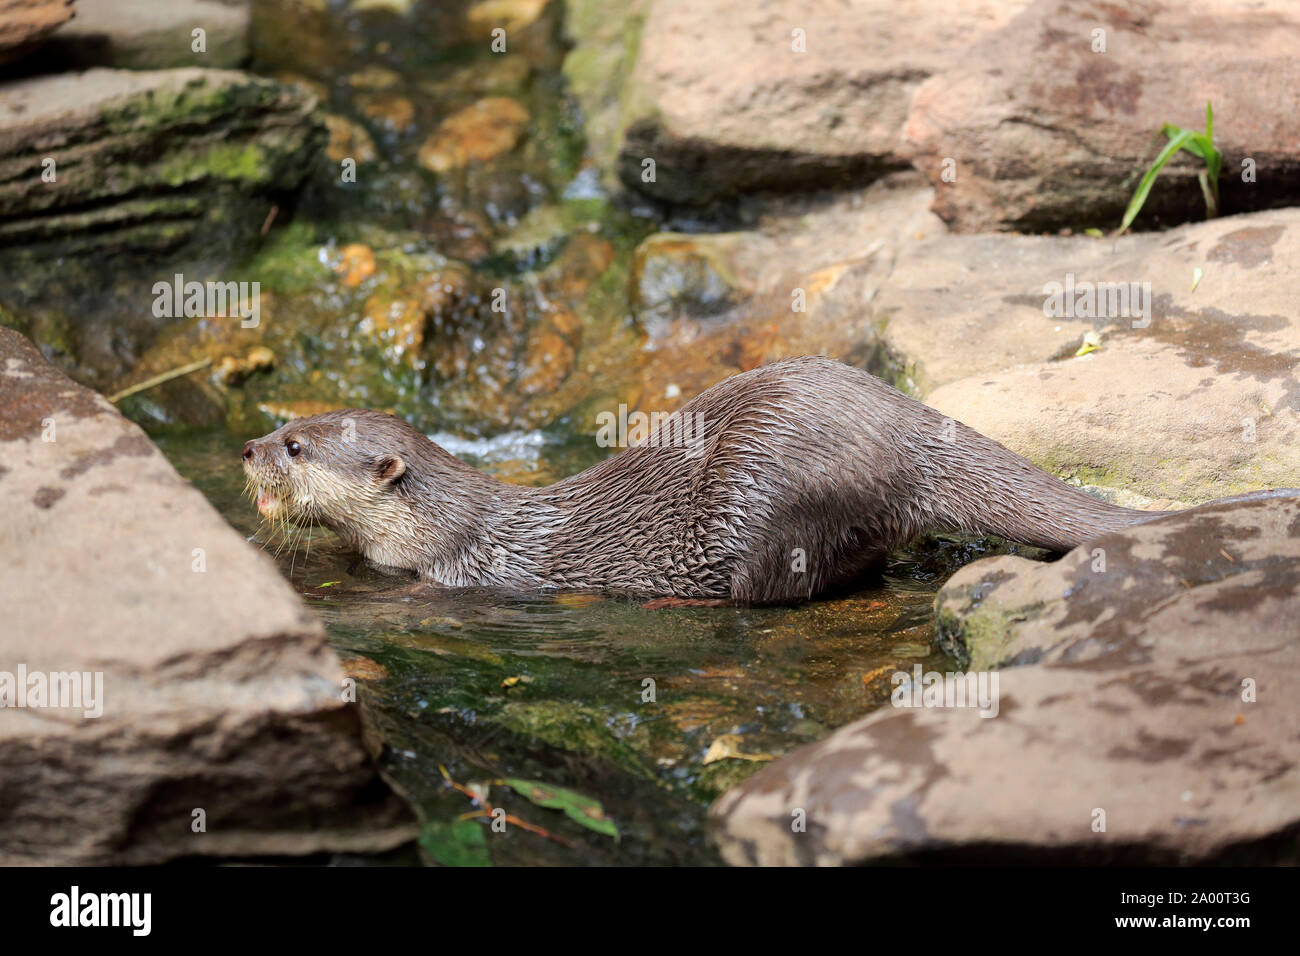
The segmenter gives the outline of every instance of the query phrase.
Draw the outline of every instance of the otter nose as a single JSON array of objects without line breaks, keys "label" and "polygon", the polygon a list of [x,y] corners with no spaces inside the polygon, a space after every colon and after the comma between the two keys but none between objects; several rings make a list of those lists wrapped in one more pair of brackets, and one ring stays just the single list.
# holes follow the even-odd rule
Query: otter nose
[{"label": "otter nose", "polygon": [[250,441],[245,444],[242,454],[243,461],[249,461],[252,459],[254,452],[254,441]]}]

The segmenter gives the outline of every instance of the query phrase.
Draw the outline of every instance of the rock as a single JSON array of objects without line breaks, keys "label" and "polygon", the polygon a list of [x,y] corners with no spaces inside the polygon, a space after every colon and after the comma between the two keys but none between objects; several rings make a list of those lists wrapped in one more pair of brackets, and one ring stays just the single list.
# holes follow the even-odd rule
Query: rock
[{"label": "rock", "polygon": [[352,159],[359,164],[371,162],[379,157],[372,137],[362,125],[338,114],[325,114],[324,119],[329,131],[329,142],[326,149],[326,154],[332,163],[341,163],[347,159]]},{"label": "rock", "polygon": [[364,244],[352,243],[340,248],[338,260],[334,266],[335,272],[340,275],[342,284],[346,287],[355,288],[376,273],[376,260],[373,250]]},{"label": "rock", "polygon": [[42,42],[47,35],[56,30],[74,16],[73,0],[0,0],[0,63],[6,63],[21,58]]},{"label": "rock", "polygon": [[[905,859],[978,862],[1295,863],[1300,812],[1300,700],[1289,690],[1300,675],[1300,492],[1207,505],[1088,543],[1052,565],[1006,556],[977,562],[957,572],[937,598],[941,633],[978,667],[1034,661],[998,673],[997,716],[984,720],[973,707],[888,707],[776,762],[721,798],[713,808],[716,840],[729,863],[861,863]],[[797,810],[807,815],[805,832],[791,832]],[[1105,551],[1105,571],[1098,570],[1097,547]]]},{"label": "rock", "polygon": [[[883,337],[896,352],[908,356],[927,402],[1054,472],[1093,484],[1124,487],[1154,498],[1197,501],[1263,487],[1300,485],[1300,325],[1292,308],[1300,289],[1300,212],[1284,210],[1211,221],[1117,243],[1045,238],[951,237],[918,249],[916,258],[899,264],[875,307],[889,322]],[[1046,282],[1065,284],[1070,273],[1080,289],[1084,282],[1150,282],[1150,320],[1144,329],[1122,316],[1055,318],[1043,315]],[[1100,330],[1101,349],[1075,358],[1084,331]]]},{"label": "rock", "polygon": [[[236,72],[190,69],[139,72],[96,69],[11,82],[0,91],[0,206],[7,212],[0,226],[0,273],[6,277],[2,297],[15,318],[7,323],[33,335],[82,381],[103,386],[126,375],[163,329],[181,317],[178,308],[159,301],[152,289],[180,273],[186,282],[232,282],[231,265],[248,258],[271,220],[322,157],[326,131],[313,115],[315,100],[307,92]],[[257,298],[250,285],[245,301]]]},{"label": "rock", "polygon": [[[92,264],[98,274],[104,257],[135,254],[155,264],[182,254],[225,259],[246,249],[265,221],[275,198],[298,187],[325,143],[325,128],[312,117],[315,100],[305,92],[237,72],[194,69],[137,72],[96,69],[80,73],[43,76],[11,83],[0,92],[0,201],[7,213],[0,230],[0,262],[11,265],[18,259],[39,264],[73,256]],[[51,279],[46,268],[35,278],[64,283],[68,277],[62,268]],[[52,169],[53,183],[42,179]]]},{"label": "rock", "polygon": [[[743,0],[694,3],[687,0],[655,0],[649,8],[622,118],[623,138],[618,161],[620,178],[629,187],[670,203],[705,204],[723,196],[753,190],[858,184],[909,163],[899,140],[914,91],[925,78],[958,65],[975,39],[1004,25],[1024,0],[955,0],[941,5],[891,0],[778,0],[760,5]],[[642,182],[643,162],[650,157],[656,164],[655,182]]]},{"label": "rock", "polygon": [[633,306],[648,339],[641,353],[641,394],[647,397],[646,411],[670,411],[723,378],[777,359],[803,354],[824,354],[880,371],[880,320],[873,314],[872,303],[886,283],[898,259],[943,225],[927,208],[932,194],[911,171],[885,178],[867,189],[830,196],[801,197],[772,204],[756,229],[734,233],[655,237],[639,249],[631,280]]},{"label": "rock", "polygon": [[528,352],[525,358],[523,372],[518,386],[525,395],[547,394],[555,391],[572,370],[575,357],[575,350],[558,331],[543,327],[530,336]]},{"label": "rock", "polygon": [[532,208],[511,231],[493,242],[492,253],[519,270],[536,269],[551,261],[559,250],[567,243],[574,228],[572,220],[559,205],[545,204]]},{"label": "rock", "polygon": [[[1143,172],[1167,141],[1160,131],[1164,123],[1203,130],[1207,100],[1214,104],[1214,140],[1225,156],[1220,184],[1222,210],[1234,212],[1295,204],[1300,192],[1300,111],[1292,108],[1300,81],[1300,14],[1289,0],[1207,0],[1193,4],[1143,0],[1121,5],[1094,0],[1037,0],[999,31],[984,36],[950,69],[927,80],[916,93],[904,133],[915,163],[936,185],[935,211],[960,232],[1117,226]],[[1195,176],[1205,163],[1185,154],[1165,167],[1138,220],[1138,226],[1203,218],[1206,210]],[[1257,181],[1242,182],[1243,159],[1254,159]],[[943,182],[944,160],[955,160],[956,182]],[[1094,52],[1096,30],[1104,31],[1105,52]]]},{"label": "rock", "polygon": [[[78,0],[75,20],[55,36],[41,55],[58,61],[62,68],[85,69],[98,66],[145,70],[184,67],[227,69],[240,67],[250,54],[250,6],[246,3],[230,3],[223,0],[169,0],[164,4],[151,0]],[[195,50],[194,30],[203,29],[202,50]]]},{"label": "rock", "polygon": [[235,387],[243,383],[251,375],[272,369],[276,362],[275,352],[265,346],[256,346],[242,355],[226,355],[212,365],[222,384],[228,387]]},{"label": "rock", "polygon": [[[647,410],[670,410],[727,375],[789,355],[818,352],[861,365],[1063,477],[1156,502],[1193,502],[1269,486],[1300,486],[1300,328],[1291,305],[1300,294],[1300,212],[1279,209],[1109,240],[1057,236],[951,235],[925,207],[931,194],[898,173],[861,192],[772,204],[758,227],[744,232],[682,236],[660,234],[642,243],[632,268],[632,305],[647,339],[640,374]],[[1048,307],[1051,284],[1074,290],[1069,310]],[[1101,348],[1079,358],[1085,335],[1096,332]],[[795,311],[793,297],[801,292],[806,311]]]},{"label": "rock", "polygon": [[328,102],[330,95],[329,87],[326,83],[295,73],[286,71],[276,73],[270,77],[286,85],[299,86],[312,95],[322,103]]},{"label": "rock", "polygon": [[510,95],[520,95],[524,93],[533,68],[527,57],[517,53],[496,54],[486,60],[477,59],[444,75],[422,79],[419,84],[428,97],[435,100],[467,96]]},{"label": "rock", "polygon": [[631,276],[631,303],[637,320],[649,330],[681,315],[704,318],[721,312],[747,294],[729,261],[735,245],[744,239],[740,234],[718,234],[688,235],[673,233],[658,233],[645,239],[635,251]]},{"label": "rock", "polygon": [[[560,0],[483,0],[468,6],[464,14],[465,37],[471,44],[492,50],[491,60],[500,60],[519,53],[532,67],[548,72],[558,72],[564,53],[561,37],[561,24],[564,14],[564,3]],[[504,49],[492,44],[499,39],[504,40]],[[617,7],[611,3],[610,15],[617,16]],[[494,34],[495,29],[505,31],[502,35]]]},{"label": "rock", "polygon": [[[1300,491],[1280,490],[1223,499],[1093,540],[1055,563],[1043,564],[1013,556],[992,557],[961,568],[936,598],[936,625],[940,644],[967,668],[982,670],[1028,663],[1092,663],[1097,671],[1163,665],[1170,671],[1199,659],[1212,660],[1215,654],[1252,649],[1278,653],[1277,638],[1300,636],[1292,617],[1300,589]],[[1286,653],[1300,667],[1299,643]]]},{"label": "rock", "polygon": [[[972,236],[949,235],[938,227],[924,240],[914,244],[896,260],[888,278],[870,304],[884,343],[898,366],[896,377],[927,399],[936,389],[962,378],[983,376],[1015,366],[1043,362],[1075,353],[1085,333],[1098,324],[1093,318],[1073,315],[1051,317],[1044,314],[1047,282],[1065,283],[1067,273],[1091,282],[1130,280],[1148,277],[1135,271],[1137,260],[1159,240],[1157,236],[1129,235],[1111,242],[1081,237],[984,235]],[[1176,276],[1184,293],[1190,285],[1190,272]]]},{"label": "rock", "polygon": [[1126,488],[1149,497],[1200,502],[1227,492],[1300,483],[1300,431],[1292,404],[1296,380],[1252,373],[1217,373],[1212,365],[1195,366],[1185,350],[1142,341],[1131,345],[1111,344],[1085,358],[1023,368],[964,380],[938,390],[928,400],[933,407],[998,440],[1056,474],[1096,485]]},{"label": "rock", "polygon": [[[341,701],[342,670],[319,622],[308,614],[267,557],[241,539],[195,489],[180,478],[145,435],[102,398],[64,378],[22,335],[0,328],[0,593],[7,621],[0,635],[0,667],[12,674],[80,673],[102,673],[101,717],[73,709],[0,708],[0,760],[9,771],[0,780],[0,864],[118,865],[156,863],[178,858],[275,856],[337,850],[378,851],[413,838],[409,810],[379,783],[362,742],[358,710]],[[201,808],[207,832],[191,829]]]},{"label": "rock", "polygon": [[474,27],[488,30],[498,27],[511,31],[524,29],[536,22],[551,0],[480,0],[466,11],[466,21]]},{"label": "rock", "polygon": [[629,79],[636,62],[635,52],[650,0],[623,0],[615,5],[606,0],[565,0],[564,29],[572,44],[564,57],[562,69],[569,90],[581,106],[587,154],[598,168],[601,187],[611,193],[617,185],[616,167],[621,135],[622,105],[628,94]]},{"label": "rock", "polygon": [[352,0],[350,6],[352,10],[360,12],[380,11],[390,13],[396,16],[404,16],[410,13],[414,0]]},{"label": "rock", "polygon": [[382,349],[385,358],[391,365],[402,364],[414,370],[422,367],[421,351],[424,344],[428,317],[423,307],[419,290],[404,289],[394,293],[378,293],[366,301],[362,318],[357,330],[360,335],[370,339]]},{"label": "rock", "polygon": [[401,74],[389,68],[372,64],[348,75],[347,80],[349,86],[355,90],[386,90],[394,88],[400,85],[402,81]]},{"label": "rock", "polygon": [[349,17],[338,15],[336,6],[325,0],[252,0],[252,18],[251,39],[255,63],[275,64],[277,69],[300,74],[313,79],[332,79],[351,46],[349,39]]},{"label": "rock", "polygon": [[404,96],[388,91],[377,91],[357,95],[356,100],[357,105],[365,116],[390,135],[401,136],[407,133],[413,128],[415,121],[415,107],[411,100]]},{"label": "rock", "polygon": [[418,162],[432,172],[441,174],[474,163],[486,162],[515,148],[523,136],[529,121],[528,111],[515,100],[504,97],[487,97],[445,118],[419,149]]},{"label": "rock", "polygon": [[450,263],[445,267],[421,276],[418,281],[422,306],[434,322],[454,323],[456,319],[455,310],[477,294],[473,276],[468,269],[454,263]]}]

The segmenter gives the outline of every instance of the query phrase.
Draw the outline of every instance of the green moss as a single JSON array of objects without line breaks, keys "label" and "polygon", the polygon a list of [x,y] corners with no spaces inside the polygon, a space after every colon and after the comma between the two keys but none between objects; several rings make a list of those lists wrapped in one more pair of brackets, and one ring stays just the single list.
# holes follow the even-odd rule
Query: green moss
[{"label": "green moss", "polygon": [[30,337],[30,329],[31,323],[29,319],[20,316],[0,303],[0,326],[4,326],[15,330]]},{"label": "green moss", "polygon": [[1075,479],[1083,484],[1107,487],[1122,487],[1133,481],[1134,469],[1116,464],[1108,467],[1097,467],[1080,463],[1072,457],[1070,449],[1053,448],[1041,456],[1033,456],[1033,460],[1042,468],[1065,479]]},{"label": "green moss", "polygon": [[272,167],[267,151],[257,141],[242,144],[228,143],[215,144],[204,149],[193,149],[172,153],[156,167],[156,174],[166,184],[174,187],[209,179],[262,184],[273,179]]},{"label": "green moss", "polygon": [[611,177],[623,132],[629,123],[628,117],[635,109],[645,114],[650,108],[649,101],[631,105],[636,92],[630,81],[637,58],[644,24],[644,2],[629,2],[613,10],[607,0],[568,0],[565,7],[566,31],[576,42],[563,63],[563,73],[569,88],[580,104],[585,117],[587,149],[607,179]]},{"label": "green moss", "polygon": [[597,710],[564,701],[543,700],[536,702],[510,702],[503,707],[494,719],[503,726],[519,734],[530,736],[559,749],[587,756],[603,758],[622,769],[642,777],[650,777],[636,752],[613,734],[606,721],[606,715]]},{"label": "green moss", "polygon": [[298,219],[284,229],[275,233],[257,255],[243,269],[240,278],[246,281],[260,281],[263,290],[282,295],[295,294],[313,289],[330,274],[328,268],[320,262],[314,226]]},{"label": "green moss", "polygon": [[388,243],[383,248],[371,244],[375,249],[377,272],[391,273],[394,286],[396,287],[447,268],[448,260],[443,256],[426,252],[412,252],[393,241]]},{"label": "green moss", "polygon": [[973,588],[964,588],[957,594],[936,600],[935,617],[936,638],[941,648],[954,657],[963,668],[978,671],[995,669],[1013,655],[1011,649],[1018,634],[1019,625],[1042,611],[1043,605],[1008,610],[995,603],[986,603],[975,598]]},{"label": "green moss", "polygon": [[211,117],[245,105],[254,105],[266,100],[276,88],[273,84],[255,82],[233,83],[219,83],[198,79],[178,88],[154,90],[151,95],[112,100],[101,109],[101,117],[110,132],[116,135],[129,134],[147,128],[172,126],[177,123]]},{"label": "green moss", "polygon": [[868,370],[904,393],[920,400],[932,389],[932,385],[915,359],[905,356],[889,345],[886,336],[889,319],[888,315],[881,315],[873,320],[872,326],[875,338],[879,344],[875,350]]},{"label": "green moss", "polygon": [[728,759],[715,762],[703,767],[700,771],[691,789],[694,797],[702,801],[711,802],[724,793],[740,784],[767,765],[765,762]]}]

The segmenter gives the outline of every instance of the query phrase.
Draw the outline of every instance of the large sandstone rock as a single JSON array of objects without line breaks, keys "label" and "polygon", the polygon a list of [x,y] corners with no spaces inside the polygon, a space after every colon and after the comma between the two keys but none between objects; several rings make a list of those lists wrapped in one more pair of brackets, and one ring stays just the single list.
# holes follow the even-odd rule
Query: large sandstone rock
[{"label": "large sandstone rock", "polygon": [[[1115,243],[1065,239],[998,237],[948,237],[898,267],[876,302],[887,345],[910,359],[928,403],[1059,474],[1160,498],[1197,501],[1262,487],[1300,485],[1300,325],[1293,306],[1300,293],[1300,212],[1281,210],[1207,222]],[[1150,320],[1119,315],[1053,317],[1044,315],[1045,283],[1065,283],[1069,272],[1082,282],[1150,283]],[[1076,358],[1084,333],[1099,331],[1101,349]]]},{"label": "large sandstone rock", "polygon": [[[61,256],[88,256],[130,252],[151,256],[172,255],[184,247],[196,254],[219,255],[245,249],[265,220],[275,198],[296,188],[325,144],[326,130],[313,116],[315,98],[296,87],[286,87],[238,72],[196,69],[134,72],[97,69],[79,73],[37,77],[9,84],[0,91],[0,204],[7,212],[0,230],[0,263],[28,256],[43,262]],[[48,181],[49,161],[53,161],[54,182]]]},{"label": "large sandstone rock", "polygon": [[263,230],[323,156],[327,135],[311,94],[235,71],[191,69],[140,71],[96,69],[13,81],[0,89],[0,267],[0,323],[16,327],[52,349],[82,381],[104,384],[125,373],[179,310],[155,314],[155,284],[181,273],[187,281],[234,281],[231,270],[259,246]]},{"label": "large sandstone rock", "polygon": [[[234,68],[243,64],[250,54],[250,4],[241,0],[169,0],[165,4],[152,0],[78,0],[76,19],[53,38],[41,56],[80,69],[99,66],[133,69],[161,69],[179,67]],[[194,30],[203,29],[203,50],[195,50]]]},{"label": "large sandstone rock", "polygon": [[[927,80],[914,95],[905,135],[915,163],[936,185],[935,210],[959,232],[1117,226],[1142,173],[1167,141],[1160,131],[1164,122],[1203,130],[1207,101],[1214,103],[1216,143],[1223,153],[1222,207],[1228,213],[1294,204],[1300,192],[1300,11],[1291,0],[1140,0],[1122,5],[1099,0],[1038,0],[1003,28],[978,40],[952,68]],[[1206,210],[1195,176],[1204,163],[1185,154],[1164,168],[1137,225],[1202,218]],[[1254,160],[1257,182],[1242,182],[1242,161]],[[943,181],[947,159],[955,160],[956,181]],[[1093,52],[1095,30],[1104,31],[1105,52]]]},{"label": "large sandstone rock", "polygon": [[[887,708],[769,766],[720,799],[713,809],[717,841],[732,864],[859,863],[903,858],[975,861],[1294,862],[1300,858],[1300,699],[1291,691],[1300,674],[1300,492],[1217,503],[1088,543],[1052,565],[1007,556],[976,562],[956,574],[937,598],[941,634],[973,668],[1029,663],[999,672],[997,715],[988,719],[968,708]],[[801,810],[807,819],[802,833],[791,829]]]},{"label": "large sandstone rock", "polygon": [[74,16],[73,0],[0,0],[0,64],[20,58],[40,43],[51,32],[57,29]]},{"label": "large sandstone rock", "polygon": [[[22,336],[0,327],[0,601],[5,619],[0,634],[0,673],[102,672],[102,716],[85,717],[85,710],[0,707],[0,865],[148,863],[183,857],[272,855],[389,847],[410,837],[406,808],[379,783],[363,746],[356,707],[342,702],[340,665],[317,621],[307,613],[268,559],[241,539],[194,489],[180,478],[144,434],[98,395],[65,379]],[[207,832],[193,832],[195,810],[204,810]]]},{"label": "large sandstone rock", "polygon": [[[898,173],[862,191],[768,204],[769,213],[747,231],[700,235],[658,234],[644,241],[633,262],[630,295],[633,311],[646,335],[640,372],[642,407],[670,410],[730,374],[790,355],[817,352],[861,365],[1063,477],[1164,502],[1193,502],[1263,487],[1300,485],[1300,327],[1292,306],[1300,292],[1300,214],[1293,209],[1256,213],[1108,240],[1060,236],[952,235],[926,208],[932,193]],[[1051,283],[1075,289],[1066,315],[1047,307]],[[1109,294],[1123,284],[1129,294],[1129,312],[1113,309]],[[791,297],[801,289],[807,311],[796,311]],[[1104,290],[1084,305],[1087,286]]]},{"label": "large sandstone rock", "polygon": [[[623,115],[624,137],[619,158],[619,175],[627,185],[667,202],[703,204],[722,196],[758,189],[859,184],[908,163],[899,139],[914,92],[924,79],[962,63],[972,41],[1004,25],[1024,4],[1023,0],[961,0],[937,5],[919,0],[719,0],[705,4],[686,0],[655,0],[647,17]],[[656,162],[656,182],[642,182],[643,160]],[[803,31],[806,52],[796,52],[796,31]]]}]

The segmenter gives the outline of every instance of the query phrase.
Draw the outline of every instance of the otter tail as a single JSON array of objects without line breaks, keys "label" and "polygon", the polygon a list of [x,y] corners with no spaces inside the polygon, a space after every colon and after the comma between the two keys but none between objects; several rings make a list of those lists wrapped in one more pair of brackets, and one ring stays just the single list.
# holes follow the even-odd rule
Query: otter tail
[{"label": "otter tail", "polygon": [[995,534],[1007,539],[1060,552],[1067,551],[1092,538],[1176,512],[1136,510],[1106,503],[1064,482],[991,439],[959,423],[955,440],[929,444],[938,467],[925,478],[936,524],[971,533]]}]

